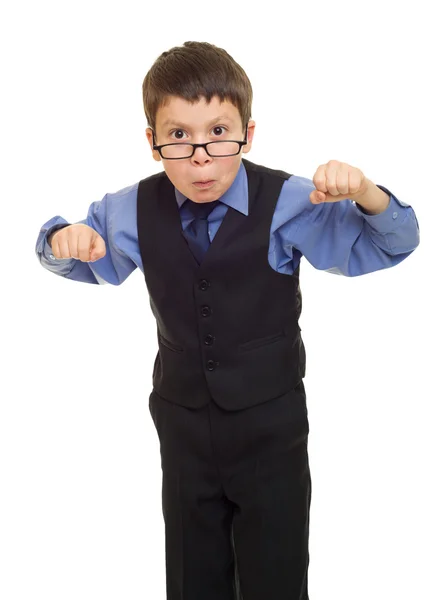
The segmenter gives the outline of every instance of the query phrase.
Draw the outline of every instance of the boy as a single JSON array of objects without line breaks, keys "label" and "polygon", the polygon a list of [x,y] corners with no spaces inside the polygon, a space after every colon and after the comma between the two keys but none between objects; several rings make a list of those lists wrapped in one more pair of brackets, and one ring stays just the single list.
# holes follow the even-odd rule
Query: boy
[{"label": "boy", "polygon": [[347,276],[356,276],[397,265],[419,245],[419,227],[412,207],[398,200],[388,189],[374,184],[358,169],[334,160],[318,168],[312,180],[254,164],[241,156],[251,149],[255,126],[251,118],[252,87],[244,71],[225,51],[209,43],[187,42],[160,55],[143,81],[143,102],[148,125],[146,133],[155,161],[161,161],[165,170],[91,204],[86,219],[70,226],[62,217],[55,217],[42,226],[35,249],[43,266],[61,276],[81,282],[121,284],[137,266],[145,275],[152,310],[156,319],[159,350],[155,360],[149,406],[160,442],[163,477],[162,496],[166,546],[166,583],[168,600],[308,600],[308,543],[311,482],[307,450],[309,427],[304,383],[306,355],[298,322],[302,308],[299,281],[300,260],[303,254],[316,268]]}]

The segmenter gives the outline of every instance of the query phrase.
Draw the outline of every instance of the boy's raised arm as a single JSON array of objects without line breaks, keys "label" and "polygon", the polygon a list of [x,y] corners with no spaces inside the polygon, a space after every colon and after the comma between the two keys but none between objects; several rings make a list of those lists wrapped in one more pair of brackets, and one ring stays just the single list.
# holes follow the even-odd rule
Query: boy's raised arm
[{"label": "boy's raised arm", "polygon": [[[135,263],[121,253],[117,252],[110,234],[110,215],[108,219],[108,194],[106,194],[101,201],[96,201],[91,204],[88,210],[87,218],[72,224],[59,215],[52,218],[42,225],[35,246],[35,252],[40,263],[45,269],[62,277],[80,282],[98,284],[110,283],[117,286],[122,283],[136,267]],[[73,235],[64,236],[64,246],[66,250],[71,243],[75,249],[83,249],[83,257],[80,252],[79,258],[72,258],[74,252],[66,253],[69,258],[59,258],[54,255],[51,245],[54,237],[59,230],[74,225],[85,225],[86,227],[73,228],[72,232],[76,234],[74,242]],[[86,240],[96,240],[94,244],[99,245],[104,249],[99,259],[88,262],[85,253]],[[70,244],[67,243],[70,236]]]}]

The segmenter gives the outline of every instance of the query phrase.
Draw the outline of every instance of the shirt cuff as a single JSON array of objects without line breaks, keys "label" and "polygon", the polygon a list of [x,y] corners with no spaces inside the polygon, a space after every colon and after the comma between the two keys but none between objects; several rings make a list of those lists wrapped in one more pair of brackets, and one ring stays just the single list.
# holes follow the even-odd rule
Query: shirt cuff
[{"label": "shirt cuff", "polygon": [[378,188],[384,191],[391,198],[388,206],[382,213],[375,215],[367,214],[361,206],[353,200],[352,202],[356,210],[369,224],[373,228],[379,232],[386,233],[394,231],[400,227],[405,220],[408,212],[406,209],[409,205],[401,201],[387,188],[381,185],[376,184]]}]

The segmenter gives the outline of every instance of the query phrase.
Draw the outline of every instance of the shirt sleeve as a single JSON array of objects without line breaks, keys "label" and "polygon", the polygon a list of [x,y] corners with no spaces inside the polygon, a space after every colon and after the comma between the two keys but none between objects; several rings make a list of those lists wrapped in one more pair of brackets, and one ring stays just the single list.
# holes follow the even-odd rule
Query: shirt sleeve
[{"label": "shirt sleeve", "polygon": [[41,227],[35,246],[35,252],[40,263],[45,269],[67,279],[87,283],[120,285],[131,273],[136,267],[135,263],[118,248],[114,242],[112,232],[116,230],[112,219],[117,215],[117,206],[110,207],[109,194],[106,194],[101,201],[94,201],[89,207],[86,218],[75,223],[85,224],[94,229],[104,240],[106,247],[106,256],[94,262],[83,262],[75,258],[63,259],[58,259],[53,256],[51,248],[48,243],[48,238],[52,232],[64,226],[71,225],[62,216],[54,216]]},{"label": "shirt sleeve", "polygon": [[298,266],[302,255],[317,269],[334,274],[354,277],[397,265],[408,257],[419,244],[419,226],[413,208],[400,200],[384,186],[377,185],[390,196],[390,201],[386,210],[377,215],[368,215],[353,201],[348,199],[333,203],[312,204],[309,198],[310,193],[316,189],[312,181],[304,177],[292,176],[284,185],[278,201],[271,229],[273,243],[270,261],[280,272],[292,274]]}]

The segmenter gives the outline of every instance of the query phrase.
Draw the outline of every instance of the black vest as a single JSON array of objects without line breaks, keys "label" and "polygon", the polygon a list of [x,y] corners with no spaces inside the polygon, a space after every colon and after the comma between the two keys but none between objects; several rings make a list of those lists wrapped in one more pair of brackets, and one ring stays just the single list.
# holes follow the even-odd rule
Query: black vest
[{"label": "black vest", "polygon": [[137,229],[144,274],[148,290],[151,308],[156,319],[159,350],[153,367],[153,387],[158,394],[169,401],[191,408],[201,407],[213,399],[222,409],[233,410],[250,407],[281,395],[294,388],[305,375],[306,356],[298,322],[302,307],[298,267],[293,275],[280,274],[272,269],[268,261],[270,230],[275,209],[283,184],[291,175],[283,171],[270,169],[242,159],[248,178],[249,205],[247,217],[230,206],[201,264],[197,263],[183,234],[180,215],[173,185],[164,171],[139,181],[137,200]]}]

